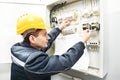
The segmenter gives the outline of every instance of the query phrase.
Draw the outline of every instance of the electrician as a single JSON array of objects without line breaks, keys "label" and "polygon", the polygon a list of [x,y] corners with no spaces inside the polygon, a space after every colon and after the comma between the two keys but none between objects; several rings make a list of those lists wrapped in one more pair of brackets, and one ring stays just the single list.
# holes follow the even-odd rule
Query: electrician
[{"label": "electrician", "polygon": [[[47,35],[47,29],[46,25],[41,17],[33,14],[24,14],[18,18],[17,25],[17,34],[19,34],[23,36],[23,41],[15,44],[11,47],[12,64],[11,67],[11,80],[51,80],[51,75],[59,73],[65,71],[70,70],[70,69],[78,60],[82,55],[84,53],[85,45],[86,41],[90,38],[91,34],[91,32],[90,30],[86,30],[81,41],[75,44],[64,53],[65,54],[60,55],[56,55],[48,56],[46,53],[46,52],[50,47],[53,42],[63,29],[69,25],[70,25],[71,21],[72,20],[67,19],[63,20],[63,21],[59,27],[52,29]],[[63,47],[62,45],[61,47]]]}]

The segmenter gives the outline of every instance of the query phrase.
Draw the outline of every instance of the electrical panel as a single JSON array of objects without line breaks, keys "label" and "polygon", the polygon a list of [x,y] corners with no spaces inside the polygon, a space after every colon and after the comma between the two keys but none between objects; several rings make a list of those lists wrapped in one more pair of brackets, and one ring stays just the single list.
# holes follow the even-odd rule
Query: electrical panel
[{"label": "electrical panel", "polygon": [[86,48],[82,57],[78,61],[72,68],[74,70],[76,70],[89,75],[96,76],[102,78],[107,74],[107,65],[105,59],[106,55],[104,55],[103,47],[104,43],[103,38],[103,28],[101,20],[101,16],[102,18],[100,7],[101,9],[100,2],[102,0],[63,0],[56,2],[52,4],[48,5],[48,9],[50,14],[49,18],[51,27],[52,28],[56,27],[60,25],[63,19],[68,18],[72,19],[73,20],[69,27],[65,28],[58,37],[55,42],[54,47],[54,55],[61,55],[61,53],[63,53],[73,45],[79,41],[80,41],[82,36],[84,32],[84,30],[89,29],[92,31],[92,37],[88,40],[86,44]]}]

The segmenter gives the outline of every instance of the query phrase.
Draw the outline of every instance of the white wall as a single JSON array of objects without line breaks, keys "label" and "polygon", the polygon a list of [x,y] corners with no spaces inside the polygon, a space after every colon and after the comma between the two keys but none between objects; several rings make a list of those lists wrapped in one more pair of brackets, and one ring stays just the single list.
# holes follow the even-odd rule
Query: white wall
[{"label": "white wall", "polygon": [[10,80],[10,67],[11,67],[10,63],[0,63],[0,80]]},{"label": "white wall", "polygon": [[19,16],[25,13],[33,13],[41,15],[41,18],[42,16],[45,21],[46,10],[45,12],[46,8],[46,6],[42,4],[41,5],[39,4],[23,3],[25,4],[21,3],[12,2],[8,2],[7,1],[11,1],[9,0],[5,1],[7,2],[2,2],[4,1],[2,0],[0,2],[0,36],[1,34],[0,41],[0,80],[9,80],[10,78],[10,65],[11,67],[10,62],[11,62],[10,58],[11,60],[10,53],[11,55],[10,48],[14,43],[15,43],[19,41],[21,41],[22,37],[17,35],[16,34],[16,22]]},{"label": "white wall", "polygon": [[0,48],[0,63],[6,63],[10,62],[10,47],[15,43],[19,41],[21,41],[22,37],[17,35],[16,34],[16,23],[19,16],[26,13],[32,13],[39,14],[45,21],[45,16],[46,14],[45,9],[46,9],[45,5],[35,4],[27,4],[23,3],[25,4],[18,3],[4,2],[0,2],[0,26],[1,30],[0,33],[1,37],[0,44],[1,45]]},{"label": "white wall", "polygon": [[108,65],[109,70],[108,75],[106,80],[119,80],[120,78],[120,61],[119,63],[120,55],[120,48],[119,50],[120,46],[120,7],[119,9],[120,5],[120,3],[119,5],[120,1],[118,0],[107,0],[105,1],[104,2],[104,9],[105,7],[104,11],[105,9],[104,13],[105,11],[104,15],[105,14],[104,18],[105,22],[105,26],[103,27],[106,27],[107,25],[108,29],[108,44],[109,42],[108,46],[110,47],[108,47],[109,59],[109,67]]}]

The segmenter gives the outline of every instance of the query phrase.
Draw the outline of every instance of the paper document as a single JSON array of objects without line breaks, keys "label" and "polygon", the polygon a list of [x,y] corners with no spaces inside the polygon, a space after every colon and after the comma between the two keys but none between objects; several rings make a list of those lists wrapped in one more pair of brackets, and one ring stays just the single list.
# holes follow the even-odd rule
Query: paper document
[{"label": "paper document", "polygon": [[[80,37],[75,36],[77,35],[72,35],[73,36],[68,36],[62,37],[56,40],[55,49],[55,54],[53,55],[62,55],[64,53],[71,47],[76,43],[80,41]],[[89,65],[89,55],[86,49],[85,48],[84,53],[74,66],[71,68],[77,70],[83,69],[81,70],[87,70]],[[72,37],[74,36],[74,38]]]},{"label": "paper document", "polygon": [[84,52],[84,53],[81,57],[77,62],[78,63],[74,63],[76,64],[72,67],[72,69],[79,70],[87,70],[89,65],[89,55],[87,51],[86,52],[86,48]]}]

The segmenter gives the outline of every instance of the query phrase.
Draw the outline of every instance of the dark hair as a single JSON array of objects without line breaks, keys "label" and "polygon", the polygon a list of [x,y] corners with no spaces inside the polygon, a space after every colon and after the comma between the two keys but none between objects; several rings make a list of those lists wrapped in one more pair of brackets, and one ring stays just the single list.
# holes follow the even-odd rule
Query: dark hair
[{"label": "dark hair", "polygon": [[[30,40],[29,39],[30,35],[32,35],[36,37],[38,36],[38,32],[42,29],[38,29],[34,31],[27,34],[26,35],[24,38],[23,42],[30,44]],[[22,33],[22,35],[23,35],[23,34]]]}]

